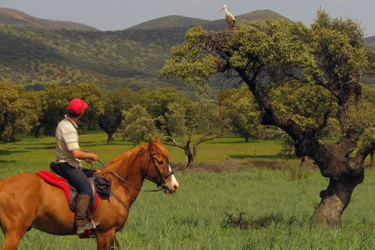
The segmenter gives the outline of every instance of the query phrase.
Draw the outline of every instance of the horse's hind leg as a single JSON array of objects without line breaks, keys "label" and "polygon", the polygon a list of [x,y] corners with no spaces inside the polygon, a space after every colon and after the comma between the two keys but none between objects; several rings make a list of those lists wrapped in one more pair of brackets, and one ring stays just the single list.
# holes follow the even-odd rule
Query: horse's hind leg
[{"label": "horse's hind leg", "polygon": [[5,240],[2,246],[1,250],[15,250],[17,249],[22,238],[26,231],[26,230],[23,232],[19,232],[21,231],[10,233],[5,233]]},{"label": "horse's hind leg", "polygon": [[23,218],[12,215],[7,217],[3,216],[2,215],[1,226],[5,236],[5,240],[2,246],[1,250],[16,250],[22,238],[27,231],[30,227],[32,223],[33,222],[29,219]]}]

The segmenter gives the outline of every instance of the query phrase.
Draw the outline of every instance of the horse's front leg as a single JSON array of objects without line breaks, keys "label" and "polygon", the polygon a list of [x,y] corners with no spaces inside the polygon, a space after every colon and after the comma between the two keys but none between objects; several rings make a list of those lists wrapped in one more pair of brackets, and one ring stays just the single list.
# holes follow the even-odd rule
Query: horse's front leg
[{"label": "horse's front leg", "polygon": [[113,229],[104,233],[98,233],[96,234],[97,240],[97,250],[103,250],[112,249],[121,250],[121,248],[115,236],[115,228],[113,228]]}]

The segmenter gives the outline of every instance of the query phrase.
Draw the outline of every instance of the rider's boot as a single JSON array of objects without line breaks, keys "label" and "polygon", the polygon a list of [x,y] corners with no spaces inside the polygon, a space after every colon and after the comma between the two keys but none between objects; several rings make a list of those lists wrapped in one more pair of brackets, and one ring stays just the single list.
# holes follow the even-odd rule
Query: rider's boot
[{"label": "rider's boot", "polygon": [[[76,206],[76,216],[75,220],[77,228],[77,229],[76,233],[79,235],[85,233],[85,231],[90,230],[94,227],[92,223],[87,221],[88,217],[87,214],[89,207],[91,199],[91,197],[86,195],[77,195]],[[99,226],[100,224],[99,222],[95,222],[95,227]]]}]

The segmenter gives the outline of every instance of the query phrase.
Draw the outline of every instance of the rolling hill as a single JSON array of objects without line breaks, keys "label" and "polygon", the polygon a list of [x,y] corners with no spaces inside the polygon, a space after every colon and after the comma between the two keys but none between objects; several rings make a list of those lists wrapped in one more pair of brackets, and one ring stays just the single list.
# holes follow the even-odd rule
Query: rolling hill
[{"label": "rolling hill", "polygon": [[[217,20],[212,21],[195,18],[185,17],[184,16],[172,15],[151,20],[134,26],[127,29],[125,31],[136,30],[145,30],[160,29],[181,27],[188,28],[199,25],[201,25],[204,29],[217,31],[222,30],[227,26],[226,22],[224,18]],[[290,20],[285,17],[277,13],[270,10],[259,10],[245,14],[236,16],[236,22],[250,22],[256,20],[264,20],[268,18],[278,18]]]},{"label": "rolling hill", "polygon": [[[93,82],[97,84],[105,91],[121,87],[128,87],[136,91],[142,88],[174,87],[193,96],[192,89],[176,81],[168,81],[164,79],[158,79],[158,72],[163,66],[165,61],[171,57],[170,48],[177,44],[183,43],[186,31],[191,27],[201,25],[208,30],[221,30],[227,27],[224,19],[211,21],[180,16],[170,16],[152,20],[121,31],[100,31],[86,26],[73,23],[47,20],[36,18],[15,10],[7,9],[0,9],[0,37],[0,81],[21,83],[29,88],[40,89],[43,83],[54,82],[61,84],[71,84],[83,82]],[[271,18],[286,18],[274,12],[266,10],[248,13],[237,17],[239,21]],[[214,97],[221,86],[214,86]]]}]

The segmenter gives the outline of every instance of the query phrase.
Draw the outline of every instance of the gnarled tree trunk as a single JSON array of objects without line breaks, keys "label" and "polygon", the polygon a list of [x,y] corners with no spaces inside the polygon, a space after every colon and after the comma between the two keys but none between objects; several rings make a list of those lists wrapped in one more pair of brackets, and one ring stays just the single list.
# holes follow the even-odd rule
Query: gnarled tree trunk
[{"label": "gnarled tree trunk", "polygon": [[365,147],[358,151],[355,157],[350,157],[350,153],[357,147],[357,142],[359,138],[356,128],[348,124],[347,113],[347,105],[350,95],[345,91],[337,91],[335,96],[338,100],[338,110],[337,115],[342,131],[342,137],[339,143],[325,143],[318,140],[317,133],[326,126],[328,117],[331,112],[329,109],[323,116],[323,122],[319,126],[309,125],[305,128],[303,128],[293,120],[282,117],[276,114],[271,104],[263,101],[256,89],[255,78],[249,79],[245,72],[239,70],[238,72],[241,77],[247,84],[257,100],[262,111],[259,119],[262,125],[272,125],[280,128],[292,137],[295,144],[295,149],[297,157],[311,157],[319,168],[323,176],[330,178],[330,182],[327,188],[320,193],[321,201],[314,209],[314,216],[322,223],[327,223],[333,226],[340,225],[343,212],[350,202],[352,193],[355,187],[363,181],[364,175],[364,158],[370,153],[371,145]]},{"label": "gnarled tree trunk", "polygon": [[356,177],[350,178],[343,178],[339,180],[335,180],[335,178],[331,178],[327,189],[320,192],[320,196],[322,199],[320,203],[316,205],[314,210],[314,214],[319,221],[323,223],[326,223],[332,226],[341,225],[342,217],[343,212],[350,202],[352,193],[355,187],[363,181],[364,177],[364,172]]}]

